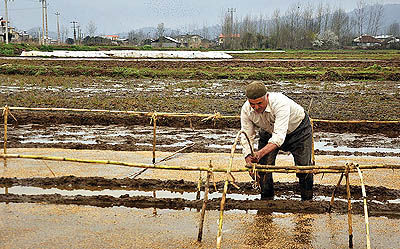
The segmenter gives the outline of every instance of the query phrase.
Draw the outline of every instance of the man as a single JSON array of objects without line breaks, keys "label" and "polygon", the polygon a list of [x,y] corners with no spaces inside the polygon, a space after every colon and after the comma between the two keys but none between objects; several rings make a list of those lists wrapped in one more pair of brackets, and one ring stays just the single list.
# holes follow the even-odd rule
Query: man
[{"label": "man", "polygon": [[[245,93],[247,100],[242,107],[241,112],[241,128],[248,136],[251,144],[254,145],[255,131],[256,128],[260,128],[259,135],[258,151],[251,155],[251,151],[246,138],[242,134],[241,141],[247,166],[256,163],[266,165],[275,165],[275,161],[279,150],[290,151],[294,158],[295,165],[303,166],[312,165],[312,130],[309,118],[302,107],[281,93],[272,92],[268,93],[264,84],[260,82],[253,82],[246,87]],[[300,191],[302,200],[308,200],[312,199],[313,193],[313,174],[302,173],[298,173]],[[261,199],[273,199],[274,191],[272,173],[259,172],[261,192]]]}]

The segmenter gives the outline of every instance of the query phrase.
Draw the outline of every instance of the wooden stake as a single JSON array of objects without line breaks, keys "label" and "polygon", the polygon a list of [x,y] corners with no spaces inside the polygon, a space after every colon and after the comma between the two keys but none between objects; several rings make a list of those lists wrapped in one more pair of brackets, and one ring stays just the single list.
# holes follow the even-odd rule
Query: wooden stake
[{"label": "wooden stake", "polygon": [[201,172],[203,171],[199,171],[199,176],[197,188],[196,200],[200,200],[201,187],[202,183],[202,177]]},{"label": "wooden stake", "polygon": [[156,123],[157,115],[155,112],[152,117],[153,127],[153,158],[152,163],[155,164],[155,159],[156,143]]},{"label": "wooden stake", "polygon": [[353,248],[353,240],[352,221],[352,216],[351,197],[350,189],[349,170],[349,165],[345,172],[346,180],[346,187],[348,203],[348,225],[349,243],[349,248]]},{"label": "wooden stake", "polygon": [[200,221],[199,225],[198,240],[200,242],[202,241],[203,227],[205,215],[206,208],[208,200],[209,186],[213,168],[210,160],[209,168],[210,166],[210,170],[207,173],[207,177],[205,186],[205,190],[203,202],[201,213]]},{"label": "wooden stake", "polygon": [[328,210],[328,213],[331,213],[331,209],[333,205],[334,201],[334,197],[336,192],[340,185],[344,175],[344,173],[342,173],[336,186],[335,187],[335,188],[332,194],[331,199]]},{"label": "wooden stake", "polygon": [[220,216],[218,225],[217,244],[217,249],[221,249],[222,236],[223,216],[225,203],[226,201],[226,196],[228,188],[229,180],[231,173],[233,161],[234,152],[236,148],[236,146],[240,138],[240,135],[243,133],[247,138],[248,139],[247,135],[243,130],[239,131],[236,137],[233,145],[231,149],[231,153],[229,166],[227,170],[226,171],[226,177],[220,206]]},{"label": "wooden stake", "polygon": [[363,180],[362,172],[361,171],[357,165],[357,170],[360,177],[361,183],[362,191],[364,206],[364,213],[366,229],[367,247],[367,249],[370,249],[371,247],[370,239],[369,224],[368,216],[367,203],[367,199],[365,187]]},{"label": "wooden stake", "polygon": [[7,129],[8,117],[9,109],[7,105],[6,105],[3,110],[4,124],[4,154],[7,154]]}]

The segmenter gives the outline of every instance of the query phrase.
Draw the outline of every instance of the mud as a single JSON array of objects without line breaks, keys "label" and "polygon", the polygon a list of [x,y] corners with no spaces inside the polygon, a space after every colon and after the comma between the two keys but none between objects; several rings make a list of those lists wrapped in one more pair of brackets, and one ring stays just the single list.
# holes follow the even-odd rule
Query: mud
[{"label": "mud", "polygon": [[[153,136],[153,127],[147,124],[143,125],[72,125],[60,123],[62,124],[31,124],[10,126],[8,130],[8,148],[46,148],[91,149],[135,151],[152,150]],[[400,137],[390,137],[384,134],[370,134],[348,133],[344,134],[315,131],[314,136],[316,154],[332,155],[383,156],[400,156]],[[204,128],[186,128],[157,126],[156,149],[160,151],[176,151],[186,146],[193,145],[184,152],[203,152],[220,153],[229,152],[239,129],[231,128],[218,129]],[[242,146],[238,145],[239,151]]]},{"label": "mud", "polygon": [[[154,191],[159,190],[170,190],[176,192],[195,192],[197,183],[182,180],[178,181],[170,180],[165,181],[153,179],[107,179],[99,177],[80,177],[69,176],[56,178],[27,178],[23,179],[9,178],[0,178],[0,187],[23,186],[32,186],[44,188],[101,190],[107,189],[138,190]],[[297,183],[286,183],[276,182],[275,187],[276,195],[274,201],[256,200],[237,200],[229,198],[229,194],[253,195],[258,193],[252,187],[251,183],[238,183],[239,190],[231,187],[228,192],[228,198],[226,204],[226,210],[257,210],[296,213],[310,213],[319,214],[328,212],[330,196],[333,192],[334,186],[315,185],[314,194],[318,200],[304,202],[298,199]],[[87,205],[101,207],[110,207],[119,206],[141,208],[153,208],[181,210],[185,208],[201,209],[202,200],[186,200],[182,198],[160,198],[144,196],[130,196],[126,194],[116,197],[105,195],[83,196],[79,195],[73,196],[66,196],[58,194],[33,195],[5,193],[0,195],[0,202],[13,203],[37,203]],[[400,218],[400,203],[390,203],[390,200],[400,200],[400,190],[389,189],[382,187],[366,186],[368,201],[368,211],[371,216],[388,216]],[[337,199],[333,206],[334,213],[347,213],[346,190],[342,185],[335,195]],[[363,207],[360,186],[351,186],[353,202],[352,206],[354,214],[363,214]],[[206,206],[210,210],[219,210],[221,198],[211,198]],[[216,183],[217,191],[221,192],[223,188],[223,182]],[[216,191],[212,188],[210,193]]]},{"label": "mud", "polygon": [[117,60],[72,60],[56,59],[52,60],[40,59],[31,60],[11,59],[1,59],[0,64],[3,63],[44,66],[52,66],[75,67],[81,65],[85,66],[102,68],[106,69],[110,67],[124,67],[147,68],[157,69],[176,68],[196,68],[209,66],[210,67],[294,67],[362,67],[366,67],[375,65],[400,67],[400,60],[300,60],[262,60],[264,59],[256,60],[237,59],[231,60],[139,60],[135,59]]}]

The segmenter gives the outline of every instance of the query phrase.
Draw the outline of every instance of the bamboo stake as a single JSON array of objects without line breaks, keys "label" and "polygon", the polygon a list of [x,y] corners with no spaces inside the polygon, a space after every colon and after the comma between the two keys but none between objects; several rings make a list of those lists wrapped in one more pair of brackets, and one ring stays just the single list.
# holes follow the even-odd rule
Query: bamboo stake
[{"label": "bamboo stake", "polygon": [[236,146],[239,140],[242,133],[247,137],[247,135],[244,131],[240,130],[237,134],[233,145],[231,149],[231,154],[230,159],[229,166],[226,172],[226,178],[225,180],[223,192],[221,200],[220,209],[220,214],[218,230],[217,239],[217,249],[221,248],[222,236],[223,216],[225,203],[226,201],[226,196],[228,188],[229,178],[231,174],[233,161],[234,152],[236,148]]},{"label": "bamboo stake", "polygon": [[334,201],[334,197],[337,190],[340,185],[344,175],[344,173],[342,173],[336,186],[335,187],[335,188],[332,194],[331,199],[328,210],[328,213],[331,213],[331,209],[333,205]]},{"label": "bamboo stake", "polygon": [[205,190],[202,208],[201,213],[200,221],[199,225],[198,240],[200,242],[202,241],[203,229],[205,214],[207,204],[208,200],[208,197],[210,180],[212,173],[213,167],[210,160],[209,168],[211,169],[207,172],[207,176],[205,186]]},{"label": "bamboo stake", "polygon": [[4,154],[7,154],[7,129],[8,117],[9,109],[7,105],[6,105],[3,110],[4,124]]},{"label": "bamboo stake", "polygon": [[43,162],[45,165],[47,167],[54,177],[56,177],[55,173],[53,171],[44,160]]},{"label": "bamboo stake", "polygon": [[155,112],[152,117],[153,127],[153,158],[152,163],[155,164],[155,160],[156,144],[156,125],[157,115]]},{"label": "bamboo stake", "polygon": [[348,203],[348,224],[349,242],[349,248],[353,248],[353,240],[352,217],[351,196],[350,187],[349,172],[349,168],[347,168],[345,173],[346,179],[346,188]]},{"label": "bamboo stake", "polygon": [[364,214],[366,229],[367,247],[367,249],[370,249],[371,247],[370,238],[369,225],[368,214],[367,203],[367,199],[365,187],[361,170],[357,166],[357,170],[360,177],[362,190],[363,199],[364,207]]},{"label": "bamboo stake", "polygon": [[201,187],[202,183],[202,177],[201,172],[203,171],[199,171],[199,177],[198,181],[197,188],[196,200],[200,200]]},{"label": "bamboo stake", "polygon": [[[81,159],[61,157],[56,157],[33,155],[9,154],[0,154],[0,157],[5,158],[16,158],[38,160],[60,161],[64,161],[80,163],[100,164],[113,165],[142,168],[173,170],[200,171],[209,171],[208,167],[192,167],[188,166],[166,165],[158,165],[138,163],[133,163],[117,161],[105,160],[97,160]],[[312,173],[316,174],[321,173],[341,173],[345,170],[337,169],[301,169],[305,166],[298,166],[292,169],[265,169],[261,168],[257,170],[261,172],[286,173]],[[359,165],[360,169],[366,168],[367,169],[372,169],[368,166],[372,166],[377,169],[400,169],[400,165],[365,165],[367,166]],[[235,169],[231,169],[230,172],[248,172],[252,170],[251,168],[239,168]],[[212,171],[226,173],[228,169],[217,168]],[[349,169],[349,173],[355,173],[358,171]],[[289,168],[290,166],[284,166]]]},{"label": "bamboo stake", "polygon": [[311,120],[311,117],[310,120],[312,132],[312,164],[315,165],[315,149],[314,134],[314,128],[313,130],[314,125],[314,121]]}]

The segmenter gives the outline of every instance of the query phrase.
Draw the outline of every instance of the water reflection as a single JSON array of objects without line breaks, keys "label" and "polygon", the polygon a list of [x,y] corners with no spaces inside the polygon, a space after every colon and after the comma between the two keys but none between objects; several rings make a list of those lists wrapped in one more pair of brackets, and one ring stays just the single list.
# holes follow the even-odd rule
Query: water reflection
[{"label": "water reflection", "polygon": [[255,216],[252,224],[249,224],[248,231],[248,238],[247,245],[258,248],[310,248],[312,243],[313,222],[314,218],[309,214],[279,214],[275,213],[270,210],[258,210]]}]

